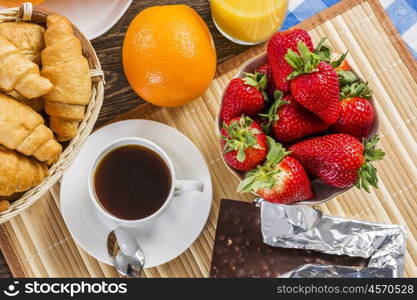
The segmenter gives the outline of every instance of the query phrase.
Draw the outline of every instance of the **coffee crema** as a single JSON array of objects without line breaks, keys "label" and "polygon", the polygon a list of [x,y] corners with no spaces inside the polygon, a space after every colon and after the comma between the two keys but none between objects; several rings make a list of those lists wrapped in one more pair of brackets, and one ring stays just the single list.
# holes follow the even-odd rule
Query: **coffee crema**
[{"label": "coffee crema", "polygon": [[172,184],[172,180],[169,168],[166,163],[160,155],[149,148],[138,145],[127,145],[114,149],[105,155],[97,165],[94,176],[94,187],[97,200],[106,211],[115,217],[126,220],[136,220],[145,218],[153,214],[161,208],[167,199],[171,190]]}]

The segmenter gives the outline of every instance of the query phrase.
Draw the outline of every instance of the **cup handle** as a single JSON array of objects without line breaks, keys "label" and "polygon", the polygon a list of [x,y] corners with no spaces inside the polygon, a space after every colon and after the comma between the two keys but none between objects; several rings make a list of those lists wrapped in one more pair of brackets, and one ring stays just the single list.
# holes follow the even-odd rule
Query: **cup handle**
[{"label": "cup handle", "polygon": [[174,197],[176,197],[184,194],[188,192],[194,191],[199,192],[203,192],[204,188],[204,184],[203,183],[199,181],[187,180],[176,180],[175,184]]}]

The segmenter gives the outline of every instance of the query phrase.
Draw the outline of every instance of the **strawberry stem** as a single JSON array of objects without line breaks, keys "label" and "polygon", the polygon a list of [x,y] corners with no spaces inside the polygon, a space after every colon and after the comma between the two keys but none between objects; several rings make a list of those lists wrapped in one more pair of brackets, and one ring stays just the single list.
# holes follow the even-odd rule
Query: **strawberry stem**
[{"label": "strawberry stem", "polygon": [[354,83],[359,81],[358,77],[353,73],[354,72],[341,70],[337,72],[337,73],[339,80],[339,84],[341,88],[345,87],[346,85],[350,85]]},{"label": "strawberry stem", "polygon": [[286,150],[282,145],[281,143],[277,143],[274,139],[268,136],[267,135],[267,140],[269,151],[267,156],[266,163],[272,166],[274,166],[280,162],[288,155],[292,152],[287,151]]},{"label": "strawberry stem", "polygon": [[243,80],[247,85],[253,86],[259,90],[262,94],[266,102],[267,100],[268,102],[268,96],[266,90],[265,90],[267,86],[267,76],[256,71],[255,73],[250,73],[244,72],[245,77],[246,76]]},{"label": "strawberry stem", "polygon": [[365,149],[364,152],[365,162],[363,166],[359,169],[358,174],[358,179],[355,185],[358,189],[362,188],[369,193],[370,191],[370,186],[378,188],[378,183],[377,170],[372,164],[373,160],[374,161],[382,160],[385,154],[384,150],[376,149],[376,144],[378,143],[379,139],[378,135],[374,135],[367,141],[364,140],[364,145]]},{"label": "strawberry stem", "polygon": [[253,120],[246,116],[242,116],[238,121],[234,120],[228,125],[224,122],[223,127],[227,133],[227,136],[222,135],[221,137],[226,143],[223,152],[228,153],[232,151],[237,151],[237,160],[242,162],[246,159],[245,151],[249,148],[259,148],[260,146],[257,141],[256,135],[262,133],[256,128],[250,128]]},{"label": "strawberry stem", "polygon": [[372,91],[369,87],[367,82],[363,83],[364,82],[355,82],[342,87],[340,93],[340,98],[342,99],[356,97],[360,97],[365,99],[369,99],[372,95]]},{"label": "strawberry stem", "polygon": [[321,61],[324,61],[329,63],[331,61],[332,49],[330,46],[325,44],[325,42],[327,39],[327,37],[325,37],[321,39],[314,52],[315,54],[319,56]]},{"label": "strawberry stem", "polygon": [[317,72],[317,67],[320,62],[320,57],[309,50],[305,43],[298,41],[297,47],[299,54],[298,54],[291,49],[290,48],[285,56],[285,59],[289,65],[294,69],[287,78],[287,80],[291,80],[302,74]]},{"label": "strawberry stem", "polygon": [[320,41],[315,50],[314,53],[320,57],[320,60],[329,63],[333,68],[337,68],[338,67],[342,64],[346,57],[348,53],[348,51],[347,51],[340,56],[337,60],[332,61],[332,57],[333,49],[328,45],[324,43],[327,39],[327,37],[323,37]]},{"label": "strawberry stem", "polygon": [[279,120],[279,117],[277,113],[277,110],[284,105],[289,103],[289,102],[282,99],[283,95],[283,92],[279,90],[275,90],[274,95],[275,102],[273,103],[268,112],[268,113],[264,114],[262,113],[258,114],[260,117],[267,120],[267,123],[262,126],[265,131],[269,131],[270,127],[271,127],[272,123]]},{"label": "strawberry stem", "polygon": [[342,64],[346,57],[348,53],[348,51],[347,51],[341,55],[338,59],[330,62],[330,63],[333,68],[337,68],[338,67]]},{"label": "strawberry stem", "polygon": [[284,157],[290,154],[281,144],[276,142],[271,138],[267,136],[267,140],[269,148],[270,149],[267,157],[267,161],[263,165],[259,166],[254,170],[246,174],[245,179],[241,181],[237,189],[238,192],[255,192],[261,189],[274,187],[277,181],[276,176],[280,171],[276,166],[281,162]]}]

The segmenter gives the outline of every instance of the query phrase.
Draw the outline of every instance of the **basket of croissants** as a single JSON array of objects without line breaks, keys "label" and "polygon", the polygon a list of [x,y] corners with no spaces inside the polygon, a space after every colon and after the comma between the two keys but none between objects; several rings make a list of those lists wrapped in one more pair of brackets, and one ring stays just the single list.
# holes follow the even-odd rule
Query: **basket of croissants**
[{"label": "basket of croissants", "polygon": [[66,18],[43,8],[36,7],[29,3],[24,3],[21,7],[0,10],[0,224],[15,216],[31,205],[45,193],[59,180],[66,168],[70,165],[91,131],[97,118],[103,101],[104,77],[98,58],[91,44],[81,31]]}]

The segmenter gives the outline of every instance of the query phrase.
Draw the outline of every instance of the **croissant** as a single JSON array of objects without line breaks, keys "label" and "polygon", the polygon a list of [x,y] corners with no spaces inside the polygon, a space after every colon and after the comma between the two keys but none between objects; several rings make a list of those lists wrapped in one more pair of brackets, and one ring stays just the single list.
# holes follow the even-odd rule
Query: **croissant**
[{"label": "croissant", "polygon": [[14,89],[26,98],[30,99],[42,96],[52,90],[53,87],[51,82],[46,78],[40,76],[38,65],[34,63],[27,58],[23,56],[19,49],[2,36],[0,36],[0,89],[7,92]]},{"label": "croissant", "polygon": [[14,90],[13,90],[9,92],[6,92],[6,94],[12,97],[16,100],[30,107],[37,112],[41,112],[44,108],[44,102],[42,98],[40,97],[31,99],[27,99],[21,95],[21,94]]},{"label": "croissant", "polygon": [[72,139],[77,134],[79,122],[83,119],[85,112],[85,106],[89,103],[91,96],[91,81],[88,60],[82,55],[82,49],[80,40],[74,35],[72,25],[65,17],[56,15],[51,15],[47,17],[47,28],[44,35],[46,47],[41,54],[43,68],[41,74],[52,82],[54,86],[52,90],[47,94],[43,96],[45,103],[45,111],[50,117],[50,127],[57,135],[58,141],[67,141]]},{"label": "croissant", "polygon": [[48,175],[48,169],[45,163],[41,163],[34,159],[17,153],[14,151],[9,150],[3,147],[0,147],[0,196],[9,196],[15,193],[25,191],[41,183],[44,178]]},{"label": "croissant", "polygon": [[[0,36],[2,36],[19,49],[24,56],[33,62],[39,65],[41,62],[41,51],[45,48],[44,38],[43,36],[45,31],[44,27],[38,24],[26,22],[2,22],[0,25]],[[42,111],[44,107],[42,98],[38,97],[39,98],[28,99],[15,90],[5,92],[15,99],[31,107],[38,112]]]},{"label": "croissant", "polygon": [[57,160],[62,151],[62,147],[54,138],[52,131],[44,125],[43,117],[31,108],[5,95],[0,93],[0,144],[11,150],[15,150],[27,156],[33,156],[42,162],[53,163]]},{"label": "croissant", "polygon": [[33,62],[39,65],[41,62],[41,52],[45,46],[43,37],[45,29],[41,25],[33,23],[25,22],[2,22],[0,25],[0,35],[7,39],[7,40],[20,50],[22,54]]}]

